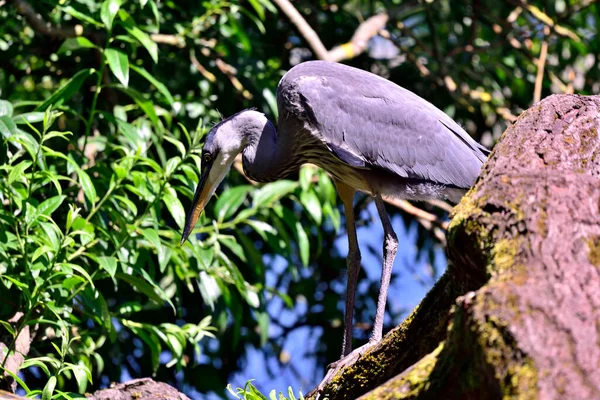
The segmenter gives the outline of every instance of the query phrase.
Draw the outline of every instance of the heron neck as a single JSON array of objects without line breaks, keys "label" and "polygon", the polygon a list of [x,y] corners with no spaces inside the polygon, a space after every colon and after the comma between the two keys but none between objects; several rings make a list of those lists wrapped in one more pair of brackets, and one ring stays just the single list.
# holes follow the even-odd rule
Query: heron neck
[{"label": "heron neck", "polygon": [[288,175],[294,167],[295,163],[294,155],[284,149],[293,149],[290,143],[286,143],[291,135],[277,135],[274,125],[268,120],[262,130],[249,135],[247,147],[244,149],[242,158],[244,171],[248,178],[258,182],[271,182],[282,178]]}]

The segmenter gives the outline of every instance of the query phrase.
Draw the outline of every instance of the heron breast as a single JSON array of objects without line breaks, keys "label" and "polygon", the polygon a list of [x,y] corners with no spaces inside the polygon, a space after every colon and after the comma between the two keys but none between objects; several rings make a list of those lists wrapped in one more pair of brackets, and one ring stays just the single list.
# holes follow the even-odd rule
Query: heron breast
[{"label": "heron breast", "polygon": [[328,151],[324,154],[310,162],[329,172],[333,179],[341,182],[359,191],[369,194],[373,194],[373,189],[362,171],[347,164],[340,160]]}]

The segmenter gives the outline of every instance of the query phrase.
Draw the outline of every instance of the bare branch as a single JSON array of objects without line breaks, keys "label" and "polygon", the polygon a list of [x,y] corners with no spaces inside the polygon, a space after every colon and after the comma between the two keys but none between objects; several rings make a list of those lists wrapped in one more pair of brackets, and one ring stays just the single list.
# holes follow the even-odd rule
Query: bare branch
[{"label": "bare branch", "polygon": [[26,0],[10,0],[19,14],[23,16],[28,23],[34,30],[44,35],[56,38],[67,38],[79,36],[83,35],[83,28],[80,24],[73,27],[57,27],[45,21]]},{"label": "bare branch", "polygon": [[244,88],[242,84],[237,77],[237,69],[232,66],[228,64],[221,58],[216,58],[215,62],[217,67],[221,72],[227,76],[231,83],[238,92],[242,94],[245,99],[250,100],[253,98],[252,94]]},{"label": "bare branch", "polygon": [[[537,64],[537,73],[535,82],[534,91],[533,103],[539,102],[541,98],[542,86],[544,76],[544,72],[545,66],[548,50],[548,40],[543,40],[541,44],[540,55]],[[549,33],[549,29],[546,25],[544,32],[547,36]]]},{"label": "bare branch", "polygon": [[400,200],[388,197],[384,197],[384,199],[387,203],[396,207],[407,213],[425,221],[427,221],[446,230],[448,226],[448,222],[440,220],[437,216],[433,214],[419,208],[413,205],[405,200]]},{"label": "bare branch", "polygon": [[317,34],[292,4],[289,0],[273,0],[278,6],[298,29],[300,33],[308,43],[311,48],[318,59],[337,62],[353,58],[357,56],[365,51],[369,40],[385,27],[388,19],[387,14],[381,14],[373,16],[361,23],[355,32],[350,42],[335,47],[328,51]]},{"label": "bare branch", "polygon": [[195,55],[193,50],[191,51],[190,52],[190,59],[192,63],[199,72],[209,81],[213,83],[216,81],[216,78],[214,74],[213,74],[204,67],[197,59]]},{"label": "bare branch", "polygon": [[150,36],[153,41],[160,44],[165,44],[182,48],[186,47],[185,39],[181,36],[166,34],[162,34],[159,33],[155,34],[151,34]]}]

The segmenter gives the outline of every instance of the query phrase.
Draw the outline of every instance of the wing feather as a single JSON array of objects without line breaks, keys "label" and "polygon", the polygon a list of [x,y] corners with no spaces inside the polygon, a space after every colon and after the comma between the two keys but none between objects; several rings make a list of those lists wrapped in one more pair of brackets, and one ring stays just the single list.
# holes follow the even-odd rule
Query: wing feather
[{"label": "wing feather", "polygon": [[289,71],[282,79],[278,88],[278,100],[280,113],[295,115],[315,128],[322,140],[341,161],[358,168],[381,168],[405,178],[419,179],[462,188],[470,187],[479,173],[482,165],[487,157],[485,148],[473,140],[463,129],[444,113],[428,102],[409,91],[376,75],[340,64],[320,61],[313,61],[300,64]]}]

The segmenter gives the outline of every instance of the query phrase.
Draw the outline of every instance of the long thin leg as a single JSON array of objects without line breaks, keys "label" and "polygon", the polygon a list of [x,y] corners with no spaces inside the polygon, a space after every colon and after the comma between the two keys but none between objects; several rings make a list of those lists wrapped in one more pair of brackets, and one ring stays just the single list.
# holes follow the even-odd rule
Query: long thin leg
[{"label": "long thin leg", "polygon": [[325,387],[341,369],[353,364],[366,352],[382,339],[382,333],[388,287],[390,282],[393,264],[398,245],[397,237],[393,230],[382,199],[379,195],[375,199],[378,212],[383,225],[385,235],[383,249],[384,260],[375,322],[371,338],[368,343],[350,352],[351,348],[354,297],[360,265],[360,253],[357,242],[352,203],[354,192],[352,188],[336,183],[340,196],[344,202],[349,242],[348,269],[348,287],[347,292],[343,358],[336,362],[331,364],[325,377],[317,387],[317,399],[319,399]]},{"label": "long thin leg", "polygon": [[376,206],[384,229],[383,260],[383,266],[375,322],[370,342],[379,342],[382,338],[383,325],[387,295],[391,277],[393,265],[398,245],[397,237],[393,229],[385,208],[384,202],[379,194],[375,199]]},{"label": "long thin leg", "polygon": [[361,260],[361,256],[357,238],[355,223],[353,201],[355,193],[355,189],[336,180],[335,184],[339,195],[344,205],[347,232],[349,248],[347,259],[347,287],[345,307],[344,335],[343,339],[342,358],[348,355],[352,351],[353,323],[355,293],[360,269]]}]

